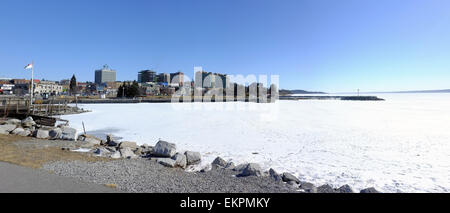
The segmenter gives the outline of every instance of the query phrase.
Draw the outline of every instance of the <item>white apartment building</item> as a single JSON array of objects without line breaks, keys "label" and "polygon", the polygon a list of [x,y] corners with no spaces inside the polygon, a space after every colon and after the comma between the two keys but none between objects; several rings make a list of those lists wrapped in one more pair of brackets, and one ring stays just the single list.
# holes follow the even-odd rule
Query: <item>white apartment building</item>
[{"label": "white apartment building", "polygon": [[51,94],[59,94],[63,92],[63,86],[61,85],[56,84],[56,82],[50,81],[42,81],[36,85],[34,93],[37,94],[42,94],[46,93]]}]

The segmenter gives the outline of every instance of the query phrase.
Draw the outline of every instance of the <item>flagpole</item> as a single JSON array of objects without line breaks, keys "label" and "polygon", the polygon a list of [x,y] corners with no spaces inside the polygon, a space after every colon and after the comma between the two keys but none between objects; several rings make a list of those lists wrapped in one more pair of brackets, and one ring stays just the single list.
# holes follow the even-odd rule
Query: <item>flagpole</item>
[{"label": "flagpole", "polygon": [[34,87],[34,61],[32,61],[32,69],[31,82],[30,97],[30,107],[33,103],[33,99]]}]

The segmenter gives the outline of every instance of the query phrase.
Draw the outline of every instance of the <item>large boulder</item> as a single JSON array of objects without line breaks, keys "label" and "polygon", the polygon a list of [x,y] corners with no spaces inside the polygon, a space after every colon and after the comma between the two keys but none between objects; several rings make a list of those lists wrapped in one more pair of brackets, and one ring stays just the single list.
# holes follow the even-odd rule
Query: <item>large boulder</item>
[{"label": "large boulder", "polygon": [[14,129],[11,133],[11,134],[18,135],[20,132],[25,131],[24,129],[19,127],[19,128]]},{"label": "large boulder", "polygon": [[338,193],[354,193],[352,189],[349,185],[346,185],[348,184],[342,186],[336,190]]},{"label": "large boulder", "polygon": [[369,188],[367,188],[360,191],[360,193],[381,193],[375,189],[376,188],[371,187]]},{"label": "large boulder", "polygon": [[8,135],[10,133],[4,129],[0,128],[0,134],[4,135]]},{"label": "large boulder", "polygon": [[314,186],[314,184],[307,182],[301,182],[299,188],[303,190],[304,192],[311,193],[317,193],[317,187]]},{"label": "large boulder", "polygon": [[326,184],[326,185],[319,186],[317,189],[317,192],[320,193],[336,193],[336,190],[331,187],[331,186]]},{"label": "large boulder", "polygon": [[232,170],[236,167],[234,163],[232,162],[228,162],[226,166],[225,165],[225,169]]},{"label": "large boulder", "polygon": [[110,134],[109,133],[106,137],[107,142],[113,141],[114,140],[112,135]]},{"label": "large boulder", "polygon": [[93,153],[99,156],[106,156],[112,153],[107,149],[104,147],[99,147],[93,151]]},{"label": "large boulder", "polygon": [[100,145],[102,141],[102,140],[94,136],[85,134],[81,134],[83,135],[78,136],[77,140],[80,141],[85,142],[96,145]]},{"label": "large boulder", "polygon": [[122,142],[119,144],[119,148],[123,148],[127,147],[133,149],[131,150],[136,150],[138,147],[139,149],[139,147],[136,142],[135,142],[123,141],[125,142]]},{"label": "large boulder", "polygon": [[300,180],[296,177],[293,175],[289,173],[285,172],[284,174],[283,172],[282,179],[285,183],[286,182],[294,181],[295,182],[298,184],[300,183]]},{"label": "large boulder", "polygon": [[137,158],[138,156],[132,151],[130,147],[124,147],[119,150],[122,158],[133,159]]},{"label": "large boulder", "polygon": [[152,154],[153,150],[153,147],[146,144],[142,145],[141,146],[141,154],[144,155],[148,155]]},{"label": "large boulder", "polygon": [[25,118],[25,119],[21,121],[21,125],[26,128],[30,128],[36,125],[36,123],[33,119],[32,117],[29,117]]},{"label": "large boulder", "polygon": [[274,169],[270,168],[269,170],[269,174],[272,179],[276,181],[282,181],[282,176],[275,171]]},{"label": "large boulder", "polygon": [[156,162],[166,167],[168,167],[172,168],[176,167],[176,160],[175,160],[168,158],[158,158],[157,157]]},{"label": "large boulder", "polygon": [[19,125],[21,125],[21,120],[17,119],[10,119],[6,121],[6,124],[10,124],[18,126]]},{"label": "large boulder", "polygon": [[48,130],[38,129],[34,132],[33,136],[40,139],[48,139],[50,138],[49,133],[49,131]]},{"label": "large boulder", "polygon": [[218,157],[212,162],[211,166],[212,164],[212,168],[225,168],[227,164],[227,162],[223,159],[220,157]]},{"label": "large boulder", "polygon": [[74,128],[73,128],[66,126],[62,126],[61,128],[62,132],[61,135],[61,139],[64,140],[76,141],[77,137],[77,130]]},{"label": "large boulder", "polygon": [[0,125],[0,131],[4,132],[8,132],[6,133],[9,134],[11,132],[15,129],[16,129],[17,126],[13,124],[3,124],[5,125]]},{"label": "large boulder", "polygon": [[249,176],[262,176],[263,172],[259,164],[251,163],[249,163],[239,176],[244,176],[242,177]]},{"label": "large boulder", "polygon": [[233,171],[242,172],[247,166],[247,164],[240,164],[236,166],[236,167],[232,169]]},{"label": "large boulder", "polygon": [[30,136],[32,133],[29,129],[24,129],[24,131],[18,133],[17,135],[21,136],[26,137]]},{"label": "large boulder", "polygon": [[62,130],[59,128],[55,128],[49,131],[49,133],[50,139],[54,140],[61,139],[62,135]]},{"label": "large boulder", "polygon": [[153,156],[162,157],[169,157],[169,158],[173,157],[176,153],[176,146],[175,144],[160,140],[155,146],[153,149],[152,154]]},{"label": "large boulder", "polygon": [[174,155],[171,159],[175,160],[176,161],[175,165],[176,167],[180,167],[184,169],[186,168],[187,164],[187,160],[185,155],[180,153],[178,153]]},{"label": "large boulder", "polygon": [[192,165],[200,163],[201,159],[201,156],[199,152],[186,151],[184,154],[186,156],[187,164],[188,165]]},{"label": "large boulder", "polygon": [[121,153],[119,151],[115,151],[115,153],[114,151],[110,157],[114,159],[118,159],[121,158]]}]

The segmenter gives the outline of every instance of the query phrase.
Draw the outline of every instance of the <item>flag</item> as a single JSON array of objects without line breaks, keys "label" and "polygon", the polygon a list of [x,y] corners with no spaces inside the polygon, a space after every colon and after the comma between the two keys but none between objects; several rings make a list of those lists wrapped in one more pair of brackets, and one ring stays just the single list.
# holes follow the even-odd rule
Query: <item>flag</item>
[{"label": "flag", "polygon": [[31,64],[33,63],[29,64],[27,66],[26,65],[24,69],[29,69],[33,68],[33,64]]}]

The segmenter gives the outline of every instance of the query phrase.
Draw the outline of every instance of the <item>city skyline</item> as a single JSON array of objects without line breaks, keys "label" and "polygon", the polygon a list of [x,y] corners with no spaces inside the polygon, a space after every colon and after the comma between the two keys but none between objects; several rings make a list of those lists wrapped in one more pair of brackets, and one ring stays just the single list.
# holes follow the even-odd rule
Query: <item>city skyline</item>
[{"label": "city skyline", "polygon": [[280,75],[280,88],[330,92],[377,91],[394,91],[440,89],[448,89],[450,62],[448,63],[450,42],[450,16],[447,11],[450,2],[436,0],[428,1],[367,1],[361,2],[348,0],[338,1],[219,1],[214,3],[198,0],[185,2],[173,1],[50,1],[7,1],[0,10],[0,22],[4,32],[0,37],[0,77],[19,78],[29,78],[28,71],[23,70],[23,66],[34,61],[36,65],[35,78],[59,80],[70,78],[74,73],[80,81],[94,81],[93,72],[106,63],[117,72],[117,81],[136,80],[136,73],[141,70],[150,69],[162,73],[183,72],[192,80],[194,66],[203,66],[208,72],[236,75]]}]

